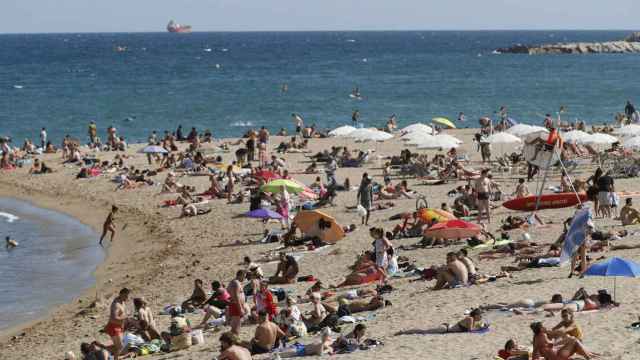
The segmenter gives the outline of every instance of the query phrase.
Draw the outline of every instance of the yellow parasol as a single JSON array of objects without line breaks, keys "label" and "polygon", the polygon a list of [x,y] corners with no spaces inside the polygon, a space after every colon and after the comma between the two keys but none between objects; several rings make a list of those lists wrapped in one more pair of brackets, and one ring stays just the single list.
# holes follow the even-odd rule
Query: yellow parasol
[{"label": "yellow parasol", "polygon": [[432,119],[432,123],[436,123],[436,124],[444,126],[451,129],[455,129],[456,127],[450,120],[444,117],[436,117]]}]

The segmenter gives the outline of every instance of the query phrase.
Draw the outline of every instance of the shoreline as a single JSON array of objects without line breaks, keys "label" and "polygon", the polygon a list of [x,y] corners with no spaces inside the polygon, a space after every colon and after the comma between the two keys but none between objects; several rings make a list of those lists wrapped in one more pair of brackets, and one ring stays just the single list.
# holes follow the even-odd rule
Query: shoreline
[{"label": "shoreline", "polygon": [[[15,187],[0,180],[0,197],[3,197],[28,202],[38,207],[56,211],[67,215],[90,227],[99,234],[100,229],[90,217],[82,214],[89,214],[89,211],[73,211],[73,208],[68,206],[61,206],[60,203],[48,195],[43,193],[36,194],[26,194],[26,189],[19,189],[17,193]],[[111,255],[113,251],[107,251],[103,260],[93,271],[94,283],[88,288],[82,291],[79,295],[74,297],[71,301],[50,307],[43,315],[31,320],[11,326],[5,329],[0,329],[0,341],[5,341],[10,338],[19,334],[39,323],[51,319],[55,313],[73,304],[77,303],[79,299],[86,298],[96,294],[97,284],[100,281],[99,274]],[[88,205],[85,210],[90,210]]]},{"label": "shoreline", "polygon": [[[90,227],[99,236],[102,230],[102,222],[99,216],[93,215],[96,211],[85,200],[79,197],[74,197],[70,194],[64,194],[63,200],[43,191],[38,191],[22,186],[18,187],[5,181],[0,178],[0,196],[18,200],[28,202],[38,207],[55,211],[65,214]],[[107,267],[114,259],[114,254],[122,253],[125,249],[124,244],[131,239],[121,234],[115,248],[111,247],[105,248],[105,254],[102,262],[98,263],[92,273],[94,279],[93,284],[81,292],[70,301],[52,306],[43,314],[34,319],[0,330],[0,342],[5,342],[15,336],[27,333],[31,329],[41,323],[49,321],[61,313],[77,309],[80,303],[90,299],[99,300],[101,296],[99,292],[99,284],[106,282],[109,274]]]}]

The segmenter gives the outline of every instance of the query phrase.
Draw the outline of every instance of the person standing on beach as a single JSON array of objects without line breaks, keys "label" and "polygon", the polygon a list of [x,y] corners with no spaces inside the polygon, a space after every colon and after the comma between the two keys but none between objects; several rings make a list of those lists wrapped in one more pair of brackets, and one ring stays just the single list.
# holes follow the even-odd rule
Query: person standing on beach
[{"label": "person standing on beach", "polygon": [[261,129],[258,134],[258,138],[260,143],[263,144],[268,145],[268,143],[270,135],[269,131],[263,126],[262,125]]},{"label": "person standing on beach", "polygon": [[373,191],[372,180],[368,173],[364,173],[362,177],[361,183],[357,195],[357,203],[361,206],[366,210],[366,214],[362,218],[362,225],[368,225],[369,218],[373,200]]},{"label": "person standing on beach", "polygon": [[632,121],[636,112],[635,106],[632,104],[630,100],[628,100],[625,107],[624,111],[627,118],[630,122],[634,122]]},{"label": "person standing on beach", "polygon": [[247,156],[247,161],[250,162],[255,161],[256,138],[255,132],[252,129],[249,134],[248,138],[246,142]]},{"label": "person standing on beach", "polygon": [[480,224],[484,214],[485,212],[489,224],[491,222],[490,217],[490,206],[489,201],[492,185],[493,187],[493,181],[488,177],[489,169],[483,169],[479,178],[475,182],[476,201],[478,210],[477,222]]},{"label": "person standing on beach", "polygon": [[47,141],[47,132],[45,127],[42,127],[40,134],[41,148],[44,149],[45,149]]},{"label": "person standing on beach", "polygon": [[298,114],[294,113],[292,113],[292,117],[296,125],[296,134],[299,136],[303,135],[302,134],[302,130],[304,126],[304,122],[302,117]]},{"label": "person standing on beach", "polygon": [[91,121],[88,127],[88,132],[90,143],[91,144],[95,144],[97,139],[97,127],[95,122],[93,121]]},{"label": "person standing on beach", "polygon": [[353,111],[352,116],[352,122],[354,127],[358,127],[359,117],[360,119],[360,114],[358,109],[357,109]]},{"label": "person standing on beach", "polygon": [[239,336],[242,319],[246,313],[245,304],[245,297],[242,283],[245,279],[247,273],[243,270],[239,270],[236,274],[235,279],[231,281],[227,287],[227,291],[231,296],[230,302],[227,308],[227,314],[229,318],[229,323],[231,328],[231,332],[237,336]]},{"label": "person standing on beach", "polygon": [[118,360],[123,347],[123,337],[127,319],[126,308],[126,304],[131,290],[124,288],[119,292],[119,294],[112,302],[110,309],[109,321],[104,330],[111,337],[113,344],[112,354],[114,360]]},{"label": "person standing on beach", "polygon": [[102,245],[103,240],[107,234],[107,231],[111,233],[110,241],[113,242],[115,235],[115,215],[118,211],[118,207],[114,205],[113,205],[111,210],[106,219],[103,226],[103,232],[100,238],[99,243],[101,247]]}]

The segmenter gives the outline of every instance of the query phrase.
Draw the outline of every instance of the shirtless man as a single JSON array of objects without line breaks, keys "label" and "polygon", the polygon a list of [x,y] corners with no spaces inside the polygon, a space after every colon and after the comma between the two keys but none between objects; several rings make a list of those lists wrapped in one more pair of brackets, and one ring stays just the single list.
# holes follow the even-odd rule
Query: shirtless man
[{"label": "shirtless man", "polygon": [[254,337],[250,343],[250,351],[252,355],[269,353],[275,346],[279,339],[286,337],[286,334],[274,323],[269,320],[269,314],[265,311],[259,311],[259,324],[256,328]]},{"label": "shirtless man", "polygon": [[633,209],[632,198],[628,198],[625,200],[625,204],[620,211],[620,216],[619,216],[623,226],[631,225],[640,223],[640,211],[634,208]]},{"label": "shirtless man", "polygon": [[492,222],[491,221],[490,216],[490,207],[489,202],[491,187],[496,185],[488,176],[490,169],[483,169],[479,178],[475,181],[476,199],[477,206],[478,212],[477,222],[480,223],[483,217],[483,214],[486,213],[488,223]]},{"label": "shirtless man", "polygon": [[321,302],[321,294],[318,292],[313,292],[310,296],[313,308],[309,315],[310,316],[303,316],[303,319],[308,328],[317,327],[327,316],[328,312],[324,306]]},{"label": "shirtless man", "polygon": [[123,336],[127,318],[126,309],[126,304],[131,290],[124,288],[119,292],[119,294],[112,302],[110,309],[109,321],[104,330],[111,337],[113,344],[113,350],[112,352],[114,360],[118,360],[120,354],[123,349]]},{"label": "shirtless man", "polygon": [[446,285],[451,288],[461,285],[467,285],[468,281],[468,269],[457,257],[456,253],[450,251],[447,255],[447,265],[439,269],[438,268],[437,281],[434,290],[442,289]]},{"label": "shirtless man", "polygon": [[227,308],[227,314],[229,318],[229,323],[231,327],[231,332],[237,336],[239,335],[241,323],[242,319],[246,313],[245,304],[245,297],[242,285],[242,283],[245,279],[247,273],[243,270],[239,270],[236,275],[236,278],[229,283],[227,290],[231,296],[231,300],[229,305]]},{"label": "shirtless man", "polygon": [[250,352],[246,348],[239,346],[239,340],[237,336],[231,332],[226,332],[221,335],[219,339],[220,343],[220,347],[221,353],[217,360],[251,360],[252,358]]},{"label": "shirtless man", "polygon": [[113,205],[111,210],[104,223],[103,228],[103,232],[100,238],[99,243],[101,247],[102,245],[103,240],[107,234],[107,232],[111,232],[111,238],[110,236],[111,243],[114,239],[115,235],[115,214],[116,214],[118,210],[117,206]]},{"label": "shirtless man", "polygon": [[468,257],[468,254],[466,249],[461,249],[457,254],[458,260],[462,262],[465,266],[465,267],[468,271],[469,279],[473,279],[477,278],[477,271],[475,265],[472,260]]}]

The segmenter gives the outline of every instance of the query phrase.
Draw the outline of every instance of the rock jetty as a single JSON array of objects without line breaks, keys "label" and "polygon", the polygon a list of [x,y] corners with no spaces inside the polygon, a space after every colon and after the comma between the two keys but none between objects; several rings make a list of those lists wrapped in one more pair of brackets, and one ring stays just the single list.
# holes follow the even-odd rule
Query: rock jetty
[{"label": "rock jetty", "polygon": [[539,45],[529,45],[517,44],[510,47],[495,49],[496,53],[528,54],[532,55],[547,54],[586,54],[609,53],[615,54],[628,53],[640,53],[640,32],[635,32],[623,40],[619,41],[599,42],[595,42],[591,43],[587,42],[547,44]]}]

